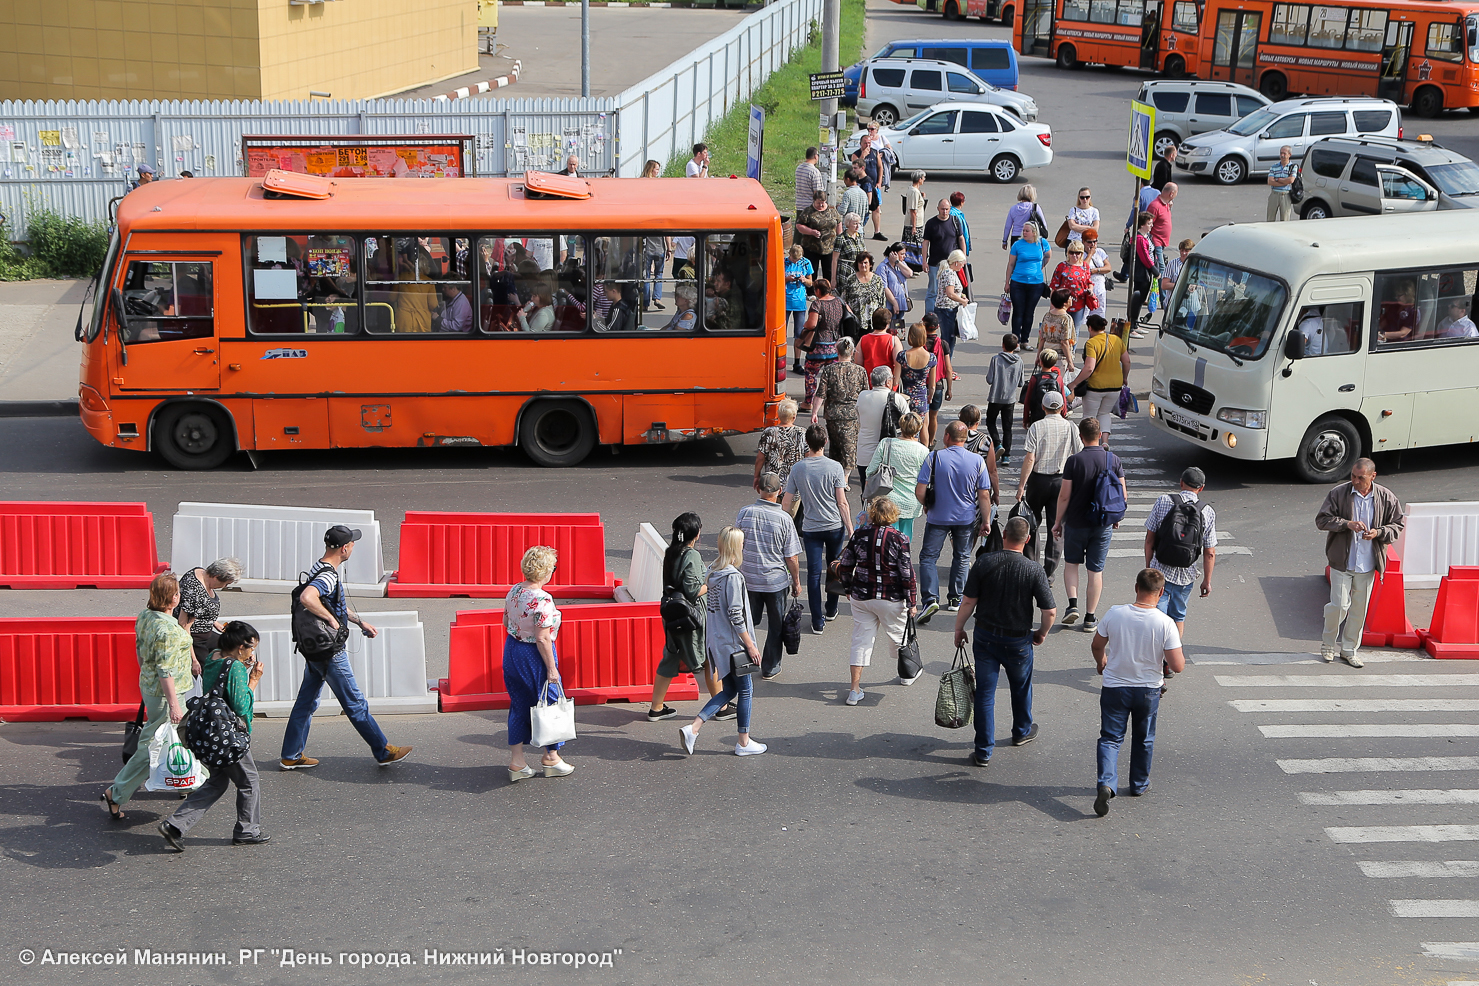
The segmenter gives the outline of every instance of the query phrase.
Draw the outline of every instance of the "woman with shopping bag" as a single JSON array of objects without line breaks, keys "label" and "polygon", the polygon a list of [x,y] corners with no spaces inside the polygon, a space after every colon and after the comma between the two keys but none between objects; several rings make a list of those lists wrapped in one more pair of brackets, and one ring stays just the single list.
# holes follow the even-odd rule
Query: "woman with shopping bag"
[{"label": "woman with shopping bag", "polygon": [[[511,784],[533,776],[537,771],[526,763],[524,746],[532,740],[532,718],[535,708],[564,698],[555,647],[561,616],[545,586],[553,575],[557,557],[555,549],[545,546],[535,546],[527,549],[520,562],[525,581],[512,588],[505,599],[504,623],[506,634],[502,666],[506,692],[511,696],[508,717],[508,739],[511,751],[508,773]],[[546,745],[541,765],[545,777],[565,777],[574,771],[574,766],[562,760],[559,752],[563,742]]]},{"label": "woman with shopping bag", "polygon": [[[917,582],[910,558],[910,541],[894,526],[899,516],[898,505],[889,497],[877,496],[868,503],[867,524],[857,528],[837,559],[836,566],[847,574],[853,622],[850,656],[850,685],[844,704],[856,707],[865,697],[861,679],[864,668],[869,667],[880,629],[896,649],[904,645],[906,629],[917,608]],[[899,682],[909,686],[917,678],[916,674]]]},{"label": "woman with shopping bag", "polygon": [[136,653],[140,669],[139,687],[148,718],[139,734],[137,749],[100,797],[115,822],[126,818],[121,808],[147,779],[151,770],[150,749],[156,734],[166,723],[177,724],[185,717],[180,694],[191,686],[192,637],[171,614],[180,603],[179,581],[172,571],[155,575],[150,585],[148,606],[136,620]]}]

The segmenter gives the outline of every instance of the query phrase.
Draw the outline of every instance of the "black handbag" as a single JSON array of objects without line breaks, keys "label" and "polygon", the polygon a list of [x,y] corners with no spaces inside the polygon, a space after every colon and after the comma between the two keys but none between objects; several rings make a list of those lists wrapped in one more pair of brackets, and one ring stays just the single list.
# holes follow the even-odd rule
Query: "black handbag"
[{"label": "black handbag", "polygon": [[932,452],[930,455],[930,469],[929,476],[923,500],[923,505],[927,511],[932,509],[936,499],[935,476],[935,457],[937,453]]},{"label": "black handbag", "polygon": [[675,632],[694,632],[704,627],[706,618],[705,612],[676,587],[665,583],[659,609],[659,614],[665,628]]},{"label": "black handbag", "polygon": [[135,720],[125,724],[124,731],[124,739],[121,752],[124,764],[130,761],[137,751],[143,726],[146,721],[146,705],[141,701]]},{"label": "black handbag", "polygon": [[851,569],[844,570],[840,561],[834,561],[828,566],[824,592],[831,595],[845,596],[850,594],[851,588]]},{"label": "black handbag", "polygon": [[201,764],[214,772],[238,762],[250,749],[250,734],[244,720],[231,708],[224,695],[231,664],[228,660],[211,691],[203,695],[190,698],[187,703],[188,715],[181,724],[184,744]]},{"label": "black handbag", "polygon": [[731,664],[733,673],[737,676],[746,676],[756,674],[760,669],[760,665],[750,660],[748,653],[743,650],[731,655]]},{"label": "black handbag", "polygon": [[923,667],[918,644],[916,622],[911,614],[907,620],[905,633],[903,642],[898,649],[898,673],[901,680],[907,682],[914,680],[922,673]]},{"label": "black handbag", "polygon": [[801,601],[795,600],[782,621],[782,641],[787,655],[794,656],[799,652],[802,622],[806,614],[806,607]]}]

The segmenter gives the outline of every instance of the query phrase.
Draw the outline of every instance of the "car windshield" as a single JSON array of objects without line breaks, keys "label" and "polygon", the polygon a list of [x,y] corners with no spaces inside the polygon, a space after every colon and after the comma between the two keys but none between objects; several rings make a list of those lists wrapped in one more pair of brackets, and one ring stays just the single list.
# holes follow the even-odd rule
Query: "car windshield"
[{"label": "car windshield", "polygon": [[874,58],[882,58],[889,57],[894,50],[896,50],[895,43],[887,43],[872,56]]},{"label": "car windshield", "polygon": [[1479,195],[1479,164],[1466,160],[1461,162],[1430,166],[1424,169],[1432,181],[1445,193],[1451,196]]},{"label": "car windshield", "polygon": [[1279,114],[1267,108],[1263,108],[1245,117],[1232,126],[1227,128],[1227,132],[1240,136],[1246,136],[1257,132],[1278,119]]},{"label": "car windshield", "polygon": [[1233,267],[1205,257],[1193,256],[1188,261],[1170,305],[1166,332],[1198,347],[1204,347],[1245,359],[1259,359],[1267,349],[1287,302],[1287,291],[1283,284],[1274,278]]},{"label": "car windshield", "polygon": [[905,120],[895,124],[888,129],[902,131],[907,131],[926,117],[932,110],[932,108],[926,108]]}]

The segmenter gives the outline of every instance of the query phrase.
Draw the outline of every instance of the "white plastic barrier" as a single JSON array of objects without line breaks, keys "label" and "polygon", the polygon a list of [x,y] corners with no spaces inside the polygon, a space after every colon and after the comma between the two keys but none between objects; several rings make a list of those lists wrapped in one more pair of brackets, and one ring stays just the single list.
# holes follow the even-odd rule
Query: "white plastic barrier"
[{"label": "white plastic barrier", "polygon": [[[347,650],[357,682],[373,714],[437,712],[437,694],[428,691],[423,625],[416,611],[361,613],[378,632],[374,639],[365,638],[356,628],[351,628]],[[303,678],[304,658],[293,649],[288,614],[238,617],[260,631],[261,639],[257,653],[265,668],[257,690],[255,711],[270,717],[287,717],[291,712]],[[317,715],[338,715],[342,709],[327,685],[322,690]]]},{"label": "white plastic barrier", "polygon": [[667,544],[657,530],[649,523],[642,523],[636,535],[628,578],[617,590],[618,601],[654,602],[661,600],[662,586],[662,567]]},{"label": "white plastic barrier", "polygon": [[385,596],[387,580],[379,524],[372,511],[263,505],[181,502],[173,519],[171,564],[176,573],[225,557],[240,558],[246,571],[242,581],[233,587],[248,591],[290,591],[297,583],[299,576],[324,554],[324,533],[338,523],[361,530],[363,534],[343,572],[350,595]]},{"label": "white plastic barrier", "polygon": [[1451,566],[1479,566],[1479,502],[1459,502],[1409,503],[1404,531],[1395,548],[1397,557],[1401,558],[1406,588],[1435,588]]}]

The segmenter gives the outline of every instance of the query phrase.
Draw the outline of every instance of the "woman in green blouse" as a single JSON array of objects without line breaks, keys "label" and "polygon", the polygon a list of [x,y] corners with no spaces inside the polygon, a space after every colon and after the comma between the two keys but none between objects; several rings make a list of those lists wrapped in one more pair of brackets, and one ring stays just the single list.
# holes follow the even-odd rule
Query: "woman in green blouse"
[{"label": "woman in green blouse", "polygon": [[100,797],[115,822],[126,817],[120,809],[146,780],[151,769],[149,748],[156,733],[166,722],[177,725],[185,715],[179,695],[191,687],[192,637],[171,614],[180,602],[179,582],[172,572],[164,572],[154,577],[150,585],[148,607],[136,620],[136,652],[140,668],[139,687],[148,717],[140,736],[137,750]]}]

